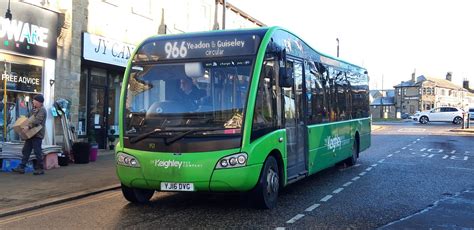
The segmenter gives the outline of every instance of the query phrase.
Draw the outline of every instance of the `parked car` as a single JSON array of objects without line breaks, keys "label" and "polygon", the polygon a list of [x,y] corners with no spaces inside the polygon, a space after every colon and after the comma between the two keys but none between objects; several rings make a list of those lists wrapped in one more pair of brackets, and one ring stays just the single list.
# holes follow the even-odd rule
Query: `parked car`
[{"label": "parked car", "polygon": [[455,124],[461,124],[463,120],[463,113],[466,113],[461,109],[453,107],[438,107],[440,108],[435,108],[431,110],[427,111],[418,112],[413,116],[413,120],[416,121],[420,122],[421,124],[425,124],[429,122],[451,122]]},{"label": "parked car", "polygon": [[407,113],[403,113],[401,116],[402,119],[412,119],[412,115],[411,115]]},{"label": "parked car", "polygon": [[469,112],[470,120],[474,120],[474,108],[469,108]]}]

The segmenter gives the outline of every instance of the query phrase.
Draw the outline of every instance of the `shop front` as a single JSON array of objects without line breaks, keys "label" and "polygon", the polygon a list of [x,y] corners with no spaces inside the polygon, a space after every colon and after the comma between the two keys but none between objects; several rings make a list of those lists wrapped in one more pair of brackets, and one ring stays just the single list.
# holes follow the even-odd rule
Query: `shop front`
[{"label": "shop front", "polygon": [[78,129],[77,130],[79,137],[86,138],[91,142],[96,142],[101,149],[107,148],[111,143],[108,137],[118,135],[118,114],[120,94],[122,84],[122,80],[126,64],[136,46],[108,38],[88,33],[83,33],[83,57],[81,79],[81,90],[85,88],[85,91],[81,91],[79,113]]},{"label": "shop front", "polygon": [[[53,97],[52,86],[49,82],[54,82],[57,41],[58,15],[57,13],[24,3],[18,2],[11,2],[13,18],[9,19],[0,17],[0,70],[1,76],[0,86],[1,90],[0,97],[1,104],[0,109],[0,126],[1,132],[0,136],[2,141],[16,141],[20,140],[18,135],[12,131],[12,126],[18,117],[23,116],[27,116],[32,108],[32,100],[35,95],[39,94],[43,94],[45,98],[44,106],[48,109],[51,105],[51,98]],[[49,145],[52,141],[52,117],[49,113],[46,126],[47,126],[45,142]]]}]

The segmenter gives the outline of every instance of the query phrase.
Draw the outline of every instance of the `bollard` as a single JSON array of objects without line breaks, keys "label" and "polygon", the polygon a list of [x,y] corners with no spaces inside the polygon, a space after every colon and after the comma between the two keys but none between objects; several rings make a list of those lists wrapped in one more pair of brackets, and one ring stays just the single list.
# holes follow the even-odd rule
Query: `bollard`
[{"label": "bollard", "polygon": [[467,116],[467,125],[466,126],[469,130],[470,126],[470,122],[471,116],[470,118],[470,113],[468,113]]},{"label": "bollard", "polygon": [[462,122],[461,123],[462,129],[465,129],[465,113],[462,113]]}]

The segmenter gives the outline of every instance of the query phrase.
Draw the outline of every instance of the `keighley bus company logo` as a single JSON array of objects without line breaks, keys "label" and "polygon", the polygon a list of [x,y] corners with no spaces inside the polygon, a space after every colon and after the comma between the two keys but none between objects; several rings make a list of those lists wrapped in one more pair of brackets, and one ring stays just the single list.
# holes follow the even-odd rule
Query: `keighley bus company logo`
[{"label": "keighley bus company logo", "polygon": [[333,136],[333,137],[331,136],[327,137],[325,142],[326,142],[328,150],[332,150],[334,153],[336,149],[337,148],[341,149],[342,145],[342,139],[337,135]]},{"label": "keighley bus company logo", "polygon": [[157,160],[152,160],[151,162],[155,167],[166,168],[164,169],[171,168],[180,168],[184,167],[189,168],[201,168],[202,166],[202,164],[196,164],[192,163],[189,161],[185,161],[169,160],[165,160],[155,159]]}]

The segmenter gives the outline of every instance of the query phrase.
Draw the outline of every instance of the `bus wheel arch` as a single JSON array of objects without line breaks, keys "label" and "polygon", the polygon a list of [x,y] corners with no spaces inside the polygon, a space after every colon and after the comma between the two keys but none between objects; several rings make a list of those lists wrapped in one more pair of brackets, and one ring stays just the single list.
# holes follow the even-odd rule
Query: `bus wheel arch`
[{"label": "bus wheel arch", "polygon": [[[262,209],[271,209],[275,207],[277,203],[278,195],[281,185],[281,158],[279,154],[275,154],[272,152],[266,159],[264,163],[260,174],[259,179],[255,187],[251,192],[252,198],[256,207]],[[280,157],[280,160],[277,159]]]},{"label": "bus wheel arch", "polygon": [[349,166],[352,166],[356,164],[358,157],[359,159],[360,147],[360,137],[358,132],[356,132],[354,136],[354,139],[353,144],[351,150],[351,156],[344,160],[344,163]]},{"label": "bus wheel arch", "polygon": [[360,150],[360,136],[358,131],[356,131],[355,136],[355,140],[357,144],[357,158],[359,158]]}]

